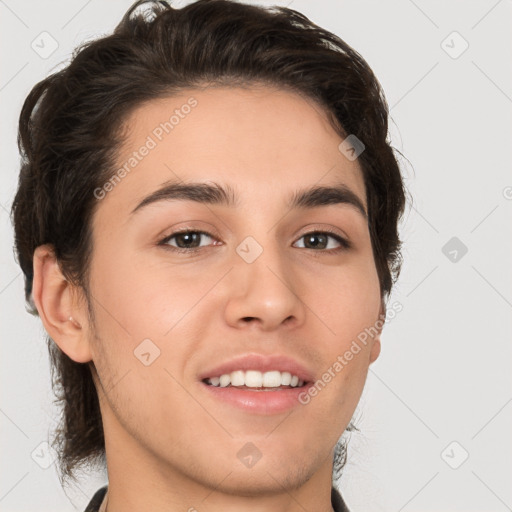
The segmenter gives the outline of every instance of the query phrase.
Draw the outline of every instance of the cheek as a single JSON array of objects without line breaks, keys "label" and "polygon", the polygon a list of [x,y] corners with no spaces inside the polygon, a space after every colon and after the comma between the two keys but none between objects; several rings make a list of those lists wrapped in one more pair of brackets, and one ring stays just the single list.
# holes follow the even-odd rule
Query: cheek
[{"label": "cheek", "polygon": [[370,361],[371,350],[378,336],[381,325],[379,318],[381,302],[379,280],[373,261],[367,260],[350,267],[350,272],[340,268],[339,272],[334,272],[326,279],[318,282],[320,286],[310,295],[311,304],[315,305],[315,313],[323,325],[323,336],[319,338],[319,351],[323,352],[324,371],[317,386],[318,396],[323,395],[323,399],[318,400],[318,406],[325,407],[324,414],[340,418],[339,425],[349,421],[352,413],[360,397],[365,382]]},{"label": "cheek", "polygon": [[311,307],[318,317],[326,325],[325,334],[330,341],[329,345],[334,345],[340,350],[344,348],[347,343],[354,339],[367,328],[373,326],[378,319],[381,305],[380,287],[377,273],[372,259],[367,261],[362,260],[352,265],[341,266],[338,270],[321,276],[308,284]]},{"label": "cheek", "polygon": [[128,251],[118,251],[95,256],[95,265],[91,275],[95,277],[91,282],[93,293],[101,305],[98,312],[103,320],[122,336],[128,334],[134,339],[154,338],[159,339],[166,336],[177,325],[181,330],[186,323],[187,316],[197,305],[200,298],[206,295],[219,279],[219,272],[201,272],[199,277],[197,265],[192,264],[177,266],[171,266],[162,258],[155,263],[132,250],[128,255]]}]

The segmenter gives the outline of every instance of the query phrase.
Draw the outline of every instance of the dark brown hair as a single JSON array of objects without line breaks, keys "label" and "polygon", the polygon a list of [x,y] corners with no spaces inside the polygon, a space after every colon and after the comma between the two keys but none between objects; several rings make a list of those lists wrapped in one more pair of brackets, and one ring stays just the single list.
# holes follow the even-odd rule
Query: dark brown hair
[{"label": "dark brown hair", "polygon": [[[259,83],[292,90],[315,100],[329,116],[333,126],[343,138],[354,134],[365,146],[365,151],[357,157],[363,171],[368,209],[368,224],[383,300],[388,296],[401,265],[398,222],[404,210],[405,192],[397,160],[388,142],[388,108],[379,83],[365,60],[339,37],[317,26],[299,12],[281,7],[264,8],[228,0],[200,0],[181,9],[174,9],[166,2],[137,2],[128,11],[113,34],[85,44],[76,50],[69,65],[38,83],[26,98],[20,117],[18,143],[22,159],[18,188],[12,208],[17,257],[24,274],[26,298],[36,313],[31,297],[34,249],[43,244],[52,244],[65,278],[83,289],[88,300],[88,273],[91,255],[91,221],[98,203],[93,191],[104,184],[115,173],[115,156],[123,140],[121,128],[128,115],[144,102],[180,92],[187,88],[214,85],[243,86]],[[62,421],[55,435],[61,473],[69,479],[84,462],[105,461],[103,429],[97,394],[91,375],[91,364],[75,363],[48,337],[54,391],[62,405]],[[344,462],[345,452],[338,446],[334,467],[338,474]]]}]

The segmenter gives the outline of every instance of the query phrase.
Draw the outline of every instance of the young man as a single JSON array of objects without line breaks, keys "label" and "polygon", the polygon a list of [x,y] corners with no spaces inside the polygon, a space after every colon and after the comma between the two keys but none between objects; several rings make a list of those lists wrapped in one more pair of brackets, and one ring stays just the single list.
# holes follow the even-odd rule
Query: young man
[{"label": "young man", "polygon": [[398,166],[387,140],[387,109],[379,84],[364,60],[341,40],[290,9],[266,9],[224,0],[199,1],[177,10],[161,2],[150,3],[142,14],[135,3],[112,35],[83,46],[68,67],[36,85],[26,101],[20,118],[20,148],[24,158],[13,211],[19,260],[26,277],[26,293],[45,326],[63,406],[63,427],[56,436],[62,473],[68,478],[83,461],[106,461],[109,484],[97,492],[87,509],[111,512],[201,510],[347,511],[331,477],[344,464],[338,441],[347,427],[362,392],[369,365],[378,357],[386,300],[400,264],[397,224],[404,207],[404,190]]}]

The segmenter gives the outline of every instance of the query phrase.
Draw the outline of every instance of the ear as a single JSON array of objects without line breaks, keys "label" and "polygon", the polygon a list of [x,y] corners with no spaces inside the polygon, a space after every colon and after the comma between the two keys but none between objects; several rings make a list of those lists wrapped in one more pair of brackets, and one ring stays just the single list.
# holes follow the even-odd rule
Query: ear
[{"label": "ear", "polygon": [[66,280],[62,273],[55,255],[53,245],[47,244],[36,248],[33,259],[33,269],[34,273],[32,293],[34,302],[45,329],[48,334],[64,353],[68,355],[74,362],[85,363],[92,360],[92,355],[86,329],[88,320],[87,309],[83,304],[79,304],[78,291],[75,286]]},{"label": "ear", "polygon": [[385,323],[386,311],[386,307],[382,298],[381,303],[379,314],[379,318],[376,322],[375,325],[379,333],[373,338],[373,344],[370,353],[370,364],[374,362],[379,356],[381,351],[381,342],[380,337]]}]

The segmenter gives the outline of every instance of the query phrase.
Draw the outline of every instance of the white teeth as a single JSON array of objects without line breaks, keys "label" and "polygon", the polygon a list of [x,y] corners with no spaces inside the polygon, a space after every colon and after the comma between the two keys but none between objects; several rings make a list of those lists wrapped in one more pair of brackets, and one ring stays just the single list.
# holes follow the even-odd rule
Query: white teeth
[{"label": "white teeth", "polygon": [[236,386],[243,386],[245,382],[244,377],[244,372],[242,371],[233,371],[230,375],[230,381],[231,385]]},{"label": "white teeth", "polygon": [[266,387],[269,388],[276,388],[282,386],[300,387],[304,385],[304,381],[297,376],[293,375],[288,372],[270,371],[264,373],[254,370],[244,371],[238,370],[230,373],[208,379],[208,383],[216,387],[239,386],[244,386],[254,388]]},{"label": "white teeth", "polygon": [[229,385],[230,383],[230,375],[228,374],[224,374],[220,376],[220,387],[225,387]]},{"label": "white teeth", "polygon": [[263,376],[261,372],[257,371],[248,371],[246,372],[245,373],[245,385],[248,387],[262,387],[263,381]]},{"label": "white teeth", "polygon": [[284,372],[282,373],[281,374],[281,384],[284,385],[290,385],[291,379],[292,377],[290,373],[288,372]]},{"label": "white teeth", "polygon": [[281,373],[278,371],[271,371],[263,374],[263,386],[266,387],[277,387],[281,386]]}]

